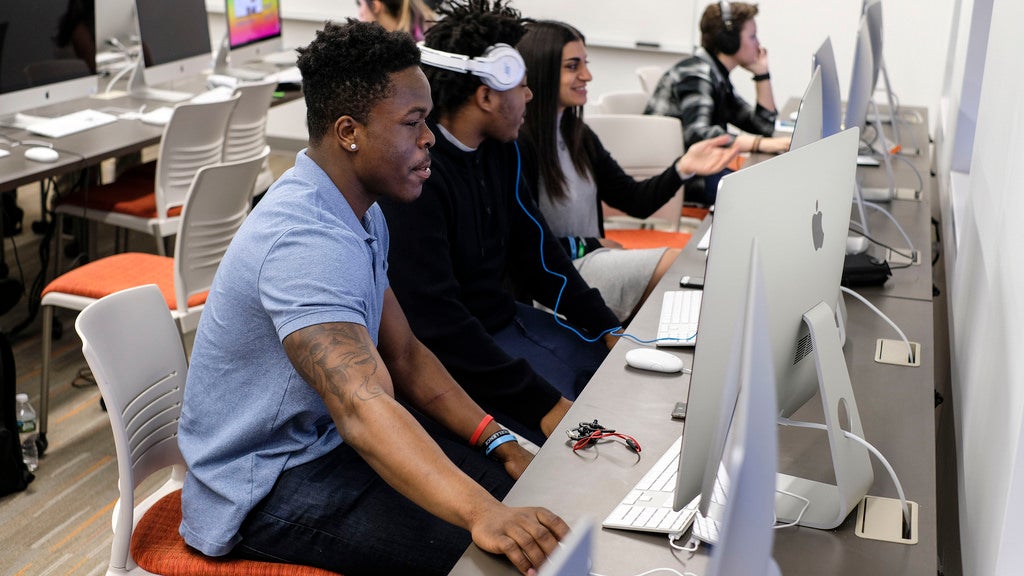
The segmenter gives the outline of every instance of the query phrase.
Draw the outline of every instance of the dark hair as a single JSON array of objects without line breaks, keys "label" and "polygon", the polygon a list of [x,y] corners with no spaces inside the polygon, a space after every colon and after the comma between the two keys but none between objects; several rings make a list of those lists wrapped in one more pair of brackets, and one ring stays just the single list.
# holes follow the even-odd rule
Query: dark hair
[{"label": "dark hair", "polygon": [[338,118],[347,115],[362,123],[367,122],[370,110],[379,102],[392,94],[393,86],[391,74],[419,64],[419,51],[409,34],[401,32],[388,32],[377,23],[365,23],[350,19],[344,24],[326,22],[323,30],[317,31],[315,39],[305,48],[300,48],[297,64],[302,75],[304,96],[307,107],[307,121],[310,143],[317,145]]},{"label": "dark hair", "polygon": [[534,97],[527,105],[527,112],[522,134],[533,144],[536,150],[540,178],[548,195],[556,199],[566,197],[566,180],[556,149],[557,135],[555,130],[560,130],[575,168],[580,175],[588,176],[592,173],[592,165],[584,137],[583,108],[579,107],[566,108],[562,116],[560,126],[556,126],[557,110],[559,106],[563,49],[566,44],[576,41],[585,42],[584,36],[575,28],[565,23],[553,21],[527,22],[526,32],[517,47],[523,57],[532,80],[531,87]]},{"label": "dark hair", "polygon": [[[710,55],[718,55],[721,51],[719,44],[719,37],[725,30],[725,25],[722,15],[720,3],[716,2],[707,6],[700,21],[701,39],[701,45]],[[731,14],[732,29],[735,34],[739,34],[746,22],[754,18],[758,13],[758,6],[754,4],[738,2],[730,2],[729,6]]]},{"label": "dark hair", "polygon": [[[425,45],[442,51],[473,57],[481,56],[492,45],[502,43],[514,46],[518,43],[524,32],[519,12],[508,6],[501,0],[494,0],[493,6],[489,0],[453,0],[442,5],[438,12],[442,19],[426,32]],[[455,111],[467,101],[481,84],[481,80],[473,75],[424,65],[423,70],[429,80],[434,107],[431,117],[436,119],[447,113]]]}]

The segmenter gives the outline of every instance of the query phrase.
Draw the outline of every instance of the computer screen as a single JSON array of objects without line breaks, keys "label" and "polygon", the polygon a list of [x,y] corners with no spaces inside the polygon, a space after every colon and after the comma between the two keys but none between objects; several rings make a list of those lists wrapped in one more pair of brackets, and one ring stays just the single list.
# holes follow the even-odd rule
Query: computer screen
[{"label": "computer screen", "polygon": [[873,60],[869,30],[866,17],[861,16],[855,47],[851,78],[847,100],[844,127],[848,129],[857,127],[863,130],[867,122],[867,114],[873,91],[872,78]]},{"label": "computer screen", "polygon": [[237,64],[258,59],[262,56],[282,50],[282,25],[279,0],[225,0],[225,11],[229,46],[233,63]]},{"label": "computer screen", "polygon": [[[700,315],[700,335],[696,344],[688,395],[688,412],[683,437],[674,506],[680,510],[701,491],[703,469],[692,462],[707,462],[734,343],[735,328],[742,320],[747,286],[735,279],[746,279],[752,238],[758,238],[767,301],[771,302],[768,317],[779,415],[789,416],[816,394],[819,388],[812,339],[803,315],[823,305],[831,310],[839,293],[854,184],[859,130],[848,130],[735,172],[722,179],[716,205]],[[836,333],[834,347],[840,347]]]},{"label": "computer screen", "polygon": [[145,64],[145,80],[148,85],[163,83],[198,74],[210,67],[212,59],[208,18],[205,0],[136,0],[140,32]]},{"label": "computer screen", "polygon": [[823,101],[821,69],[816,67],[801,99],[796,123],[791,136],[790,151],[822,139],[823,134]]},{"label": "computer screen", "polygon": [[95,12],[92,0],[44,0],[24,1],[2,0],[0,4],[0,115],[8,115],[27,109],[86,96],[97,91],[95,28]]},{"label": "computer screen", "polygon": [[864,4],[863,13],[867,20],[872,56],[873,56],[872,67],[871,86],[873,92],[877,84],[880,71],[883,59],[883,24],[881,0],[869,0]]},{"label": "computer screen", "polygon": [[768,310],[763,287],[764,283],[756,237],[752,242],[743,317],[731,355],[729,375],[723,386],[723,401],[716,434],[721,440],[714,446],[705,467],[700,503],[706,514],[720,466],[728,478],[728,494],[720,518],[720,527],[717,545],[713,548],[707,576],[726,576],[730,575],[767,576],[780,574],[772,556],[777,461],[776,390],[767,320]]},{"label": "computer screen", "polygon": [[842,126],[841,95],[838,75],[833,48],[831,42],[830,37],[826,37],[822,44],[814,54],[812,58],[812,70],[820,67],[821,71],[822,97],[822,108],[823,128],[822,137],[827,137],[839,132]]}]

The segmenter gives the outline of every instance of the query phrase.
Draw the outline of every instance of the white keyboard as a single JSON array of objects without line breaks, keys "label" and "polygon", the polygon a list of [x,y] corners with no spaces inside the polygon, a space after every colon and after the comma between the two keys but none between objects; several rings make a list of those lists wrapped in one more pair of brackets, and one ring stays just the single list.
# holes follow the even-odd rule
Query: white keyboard
[{"label": "white keyboard", "polygon": [[678,512],[672,509],[681,443],[681,437],[665,452],[602,523],[603,527],[667,534],[686,531],[696,515],[697,499]]},{"label": "white keyboard", "polygon": [[[712,493],[712,499],[708,509],[708,515],[705,516],[697,512],[693,521],[693,536],[704,542],[714,545],[718,543],[720,528],[729,488],[729,477],[724,465],[720,464],[718,472]],[[696,500],[690,505],[697,506]]]},{"label": "white keyboard", "polygon": [[59,138],[99,126],[111,123],[117,120],[117,116],[91,109],[84,110],[30,124],[25,129],[35,134],[51,138]]},{"label": "white keyboard", "polygon": [[695,346],[696,340],[699,314],[702,297],[702,290],[673,290],[664,292],[656,344],[660,347],[671,346]]}]

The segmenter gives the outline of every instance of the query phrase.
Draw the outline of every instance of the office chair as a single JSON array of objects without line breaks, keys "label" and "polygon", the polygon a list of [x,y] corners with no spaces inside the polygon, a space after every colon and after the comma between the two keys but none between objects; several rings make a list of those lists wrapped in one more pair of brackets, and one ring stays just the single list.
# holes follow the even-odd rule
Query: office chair
[{"label": "office chair", "polygon": [[[232,112],[228,124],[222,159],[225,162],[233,162],[259,154],[267,144],[266,132],[267,114],[277,85],[276,81],[264,81],[253,83],[242,83],[235,88],[239,98],[236,106]],[[274,180],[268,161],[264,162],[253,191],[253,197],[267,191]]]},{"label": "office chair", "polygon": [[652,65],[635,68],[640,85],[643,91],[650,95],[653,93],[658,83],[666,70],[665,66]]},{"label": "office chair", "polygon": [[[83,343],[83,353],[95,377],[106,406],[113,432],[118,469],[119,498],[112,515],[113,538],[107,575],[177,575],[327,576],[333,573],[318,568],[238,559],[209,558],[187,546],[178,532],[181,515],[181,489],[187,467],[178,448],[177,437],[187,371],[187,364],[181,340],[160,288],[151,284],[127,289],[96,300],[79,314],[75,325]],[[148,496],[137,501],[135,491],[146,479],[169,469],[166,481]]]},{"label": "office chair", "polygon": [[[658,116],[619,114],[615,115],[593,114],[587,116],[586,123],[595,133],[612,156],[628,174],[639,180],[660,174],[683,154],[681,122],[674,118]],[[647,218],[635,218],[606,205],[602,206],[606,228],[605,233],[608,238],[618,241],[628,248],[635,247],[667,246],[682,247],[691,235],[680,232],[683,197],[682,186],[668,202]],[[658,226],[665,230],[654,230]]]},{"label": "office chair", "polygon": [[638,91],[622,91],[620,92],[611,92],[603,94],[597,99],[595,106],[595,111],[600,114],[633,114],[638,115],[643,113],[649,98],[649,93]]},{"label": "office chair", "polygon": [[232,238],[246,216],[250,207],[252,186],[270,149],[266,149],[260,156],[238,162],[204,167],[197,173],[183,209],[173,258],[145,253],[121,253],[96,260],[74,269],[54,279],[42,290],[42,364],[41,368],[39,429],[41,434],[47,433],[49,380],[54,308],[59,307],[79,311],[98,299],[126,288],[155,283],[162,292],[165,304],[178,326],[179,333],[183,335],[195,330],[217,267]]},{"label": "office chair", "polygon": [[[221,161],[229,117],[239,98],[235,94],[218,101],[198,103],[192,102],[177,104],[164,130],[157,162],[137,166],[127,171],[110,184],[80,189],[59,199],[55,207],[57,232],[62,230],[64,215],[70,215],[152,235],[156,241],[157,255],[166,255],[165,239],[177,233],[182,205],[198,170]],[[56,275],[62,272],[62,248],[57,246]]]}]

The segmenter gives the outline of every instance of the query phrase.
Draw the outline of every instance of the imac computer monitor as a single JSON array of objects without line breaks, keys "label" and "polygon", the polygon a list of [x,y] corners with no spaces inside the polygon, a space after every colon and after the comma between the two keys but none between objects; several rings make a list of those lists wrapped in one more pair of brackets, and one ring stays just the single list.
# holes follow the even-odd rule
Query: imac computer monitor
[{"label": "imac computer monitor", "polygon": [[844,125],[845,129],[854,128],[859,128],[863,130],[867,121],[867,114],[873,92],[872,79],[873,58],[871,48],[871,44],[867,21],[865,17],[861,17],[855,47],[851,78],[847,100]]},{"label": "imac computer monitor", "polygon": [[828,36],[812,57],[812,69],[821,68],[822,109],[823,127],[822,137],[827,137],[837,133],[841,130],[842,120],[841,96],[839,80],[834,53],[830,38]]},{"label": "imac computer monitor", "polygon": [[716,434],[717,441],[704,467],[701,503],[705,513],[721,468],[728,477],[728,498],[722,510],[717,544],[713,549],[707,576],[725,576],[739,574],[754,576],[776,576],[781,573],[772,556],[777,461],[776,394],[768,328],[768,309],[763,287],[764,283],[756,237],[752,242],[744,310],[731,353],[728,375],[722,387],[723,399]]},{"label": "imac computer monitor", "polygon": [[817,68],[813,71],[811,79],[801,99],[796,122],[791,136],[790,151],[822,139],[823,133],[823,110],[821,69]]},{"label": "imac computer monitor", "polygon": [[[746,277],[752,240],[757,237],[767,299],[770,303],[768,318],[779,415],[790,416],[819,391],[818,360],[824,358],[823,370],[845,376],[845,387],[833,396],[851,405],[849,412],[859,428],[859,418],[842,355],[833,309],[840,286],[854,187],[859,130],[847,130],[724,177],[720,185],[705,275],[705,286],[700,313],[700,337],[697,341],[688,395],[689,412],[684,430],[674,505],[679,510],[700,493],[703,469],[692,462],[707,462],[733,344],[735,327],[740,323],[746,295],[745,283],[735,281]],[[852,508],[829,514],[829,523],[835,515],[844,518]],[[870,466],[865,453],[863,463]]]},{"label": "imac computer monitor", "polygon": [[145,84],[152,86],[199,74],[211,66],[212,57],[208,18],[205,0],[136,0],[140,32],[145,64]]},{"label": "imac computer monitor", "polygon": [[138,28],[135,0],[95,0],[97,17],[96,28],[97,45],[100,53],[122,53],[121,56],[127,56],[122,52],[133,52],[137,50],[140,38]]},{"label": "imac computer monitor", "polygon": [[232,61],[236,64],[261,59],[265,56],[282,50],[282,25],[279,0],[225,0],[225,11],[227,22],[228,43]]},{"label": "imac computer monitor", "polygon": [[98,88],[95,59],[95,17],[92,4],[72,10],[68,2],[56,0],[34,1],[1,0],[0,5],[0,117],[12,115],[20,111],[87,96],[96,92]]},{"label": "imac computer monitor", "polygon": [[881,0],[869,0],[864,4],[863,13],[867,20],[872,56],[873,54],[871,83],[872,93],[877,85],[879,75],[883,60],[883,24]]}]

